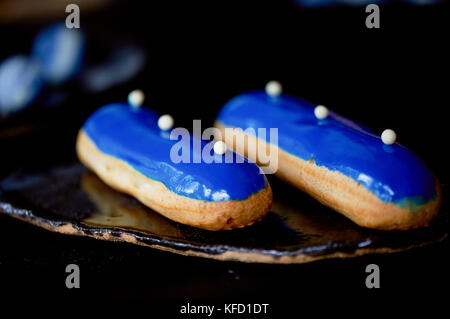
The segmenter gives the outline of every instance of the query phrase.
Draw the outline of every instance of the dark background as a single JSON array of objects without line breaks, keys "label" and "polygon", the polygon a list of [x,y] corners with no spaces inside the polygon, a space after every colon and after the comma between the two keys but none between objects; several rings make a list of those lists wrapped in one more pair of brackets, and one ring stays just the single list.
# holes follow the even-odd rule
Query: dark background
[{"label": "dark background", "polygon": [[[202,119],[205,127],[210,126],[220,107],[233,96],[247,90],[261,88],[270,80],[280,80],[285,92],[328,107],[381,133],[387,127],[397,132],[399,142],[412,149],[425,159],[444,185],[449,181],[447,116],[448,98],[448,73],[449,3],[428,6],[394,3],[381,5],[381,29],[367,29],[365,8],[344,6],[308,9],[299,7],[290,1],[223,1],[152,4],[142,1],[123,1],[99,11],[84,14],[81,6],[81,26],[88,36],[89,62],[101,61],[113,43],[125,39],[136,41],[148,50],[149,60],[146,68],[133,82],[93,95],[82,93],[73,84],[71,99],[61,107],[48,110],[33,109],[0,123],[5,128],[37,121],[43,123],[47,138],[41,144],[24,148],[20,146],[27,137],[1,138],[0,177],[30,160],[39,161],[39,152],[53,151],[62,143],[74,143],[77,129],[91,111],[105,103],[125,99],[131,89],[140,88],[146,92],[146,105],[157,111],[173,114],[177,125],[191,128],[193,119]],[[313,300],[327,302],[339,300],[343,306],[358,299],[370,305],[404,299],[409,304],[436,307],[441,299],[448,298],[448,241],[394,255],[375,255],[346,260],[330,260],[301,265],[265,265],[222,262],[179,256],[142,247],[53,234],[1,215],[0,220],[0,293],[7,295],[78,297],[129,297],[176,300],[156,305],[171,312],[190,298],[222,300],[272,302],[274,313],[311,307]],[[44,18],[1,23],[0,36],[2,40],[1,60],[14,53],[27,53],[36,32],[53,20]],[[365,265],[376,262],[381,268],[381,289],[375,291],[365,288]],[[65,289],[65,265],[76,262],[81,268],[81,290]],[[74,160],[74,151],[62,148],[58,159]]]}]

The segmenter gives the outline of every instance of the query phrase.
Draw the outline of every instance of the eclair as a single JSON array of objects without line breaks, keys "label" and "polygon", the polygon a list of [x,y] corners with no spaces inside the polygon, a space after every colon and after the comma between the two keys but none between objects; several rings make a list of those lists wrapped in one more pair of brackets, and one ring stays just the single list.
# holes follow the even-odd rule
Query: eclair
[{"label": "eclair", "polygon": [[[323,204],[346,216],[360,226],[385,230],[399,229],[404,230],[428,225],[439,210],[441,199],[439,183],[431,171],[419,157],[407,148],[395,142],[395,132],[388,130],[381,136],[367,128],[337,114],[323,106],[317,106],[304,100],[281,93],[279,85],[272,85],[262,90],[242,94],[232,99],[224,105],[214,125],[222,131],[222,138],[229,147],[262,165],[260,155],[255,151],[256,147],[265,150],[271,148],[277,150],[271,159],[278,161],[276,176],[308,193]],[[268,134],[261,137],[256,133],[259,128],[277,128],[276,144],[270,141]]]},{"label": "eclair", "polygon": [[[194,135],[190,135],[190,139],[178,141],[170,138],[169,130],[171,121],[144,107],[135,108],[125,103],[114,103],[101,108],[90,116],[80,130],[77,139],[76,148],[79,159],[101,179],[112,188],[126,193],[136,198],[142,203],[160,214],[176,222],[208,230],[228,230],[250,225],[264,217],[270,209],[272,198],[272,193],[269,183],[256,164],[229,150],[224,150],[223,154],[212,153],[213,161],[209,163],[201,161],[178,162],[172,158],[174,150],[179,150],[180,144],[189,150],[188,158],[200,157],[209,144]],[[239,159],[232,163],[228,163],[222,160],[227,154]],[[198,149],[191,147],[196,142],[202,147]],[[215,152],[211,147],[210,152]]]}]

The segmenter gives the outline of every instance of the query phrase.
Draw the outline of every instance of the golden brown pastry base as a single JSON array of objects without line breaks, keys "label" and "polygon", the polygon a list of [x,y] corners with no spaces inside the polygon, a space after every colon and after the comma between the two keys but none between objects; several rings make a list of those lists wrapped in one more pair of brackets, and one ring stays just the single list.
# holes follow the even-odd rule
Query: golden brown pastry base
[{"label": "golden brown pastry base", "polygon": [[268,181],[265,188],[242,201],[237,200],[218,202],[201,201],[178,195],[170,191],[160,182],[148,178],[134,169],[126,163],[100,151],[85,133],[81,130],[78,135],[76,148],[79,159],[89,168],[93,171],[109,186],[133,196],[145,205],[166,217],[180,223],[208,230],[229,230],[250,225],[260,220],[269,212],[272,201],[272,192]]},{"label": "golden brown pastry base", "polygon": [[[441,202],[441,191],[438,183],[436,183],[437,193],[436,199],[421,206],[414,206],[414,211],[391,203],[384,203],[371,192],[352,179],[339,172],[329,170],[324,167],[318,166],[312,161],[306,161],[290,154],[278,148],[278,170],[275,175],[309,194],[323,204],[344,215],[359,225],[365,227],[383,230],[404,230],[426,226],[438,213]],[[234,141],[231,135],[226,136],[225,125],[216,121],[215,126],[221,130],[223,139],[229,148],[259,163],[254,147],[246,147],[250,143],[258,143],[259,147],[268,149],[269,145],[255,136],[249,135],[242,131],[233,133],[237,136]],[[244,144],[236,142],[244,140]]]}]

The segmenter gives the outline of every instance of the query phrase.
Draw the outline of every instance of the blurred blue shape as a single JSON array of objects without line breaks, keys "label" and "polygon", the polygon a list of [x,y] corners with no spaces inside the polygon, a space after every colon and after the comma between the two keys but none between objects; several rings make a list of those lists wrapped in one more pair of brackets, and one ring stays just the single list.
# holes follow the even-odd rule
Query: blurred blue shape
[{"label": "blurred blue shape", "polygon": [[115,86],[129,81],[144,69],[147,61],[147,54],[142,48],[132,43],[120,43],[113,48],[110,57],[102,64],[90,67],[89,69],[85,71],[82,77],[82,83],[85,90],[92,92],[100,92]]},{"label": "blurred blue shape", "polygon": [[39,62],[24,55],[15,55],[4,60],[0,65],[0,117],[3,117],[9,114],[17,111],[31,104],[39,95],[42,90],[43,85],[40,73],[40,67]]},{"label": "blurred blue shape", "polygon": [[41,70],[43,79],[50,84],[55,85],[59,85],[69,80],[78,74],[82,67],[85,49],[85,42],[84,35],[80,29],[68,29],[64,23],[58,23],[50,26],[41,31],[36,37],[33,43],[32,52],[32,56],[36,58],[41,64]]}]

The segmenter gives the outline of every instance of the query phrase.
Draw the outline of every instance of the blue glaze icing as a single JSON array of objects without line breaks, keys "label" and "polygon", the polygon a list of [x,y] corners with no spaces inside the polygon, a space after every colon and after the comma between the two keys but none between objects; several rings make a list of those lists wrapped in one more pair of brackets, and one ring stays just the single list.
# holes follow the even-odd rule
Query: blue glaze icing
[{"label": "blue glaze icing", "polygon": [[84,36],[80,29],[68,29],[63,22],[58,24],[54,24],[40,31],[34,40],[32,50],[32,56],[40,62],[42,76],[49,83],[57,85],[61,84],[69,80],[76,75],[81,70],[85,49],[84,40]]},{"label": "blue glaze icing", "polygon": [[[245,200],[251,195],[265,188],[266,182],[265,176],[261,174],[257,165],[243,158],[238,153],[231,154],[234,158],[239,157],[243,163],[225,163],[225,155],[210,154],[223,158],[222,163],[192,163],[193,157],[199,157],[202,152],[193,148],[193,139],[200,139],[191,135],[189,141],[185,139],[170,140],[168,133],[160,130],[157,125],[158,115],[143,107],[136,110],[131,109],[127,104],[118,103],[104,106],[89,117],[83,127],[84,131],[94,143],[100,151],[125,162],[147,177],[163,183],[168,189],[176,194],[199,200],[212,201]],[[179,141],[190,149],[191,163],[173,163],[170,158],[171,147]],[[209,142],[200,141],[202,151]]]},{"label": "blue glaze icing", "polygon": [[257,132],[257,128],[267,128],[267,134],[266,141],[270,141],[269,128],[278,128],[278,145],[280,149],[307,161],[313,159],[316,165],[325,167],[333,171],[338,171],[358,182],[373,193],[384,202],[392,202],[400,206],[414,210],[415,206],[423,204],[435,198],[436,194],[435,182],[433,175],[421,159],[412,152],[400,144],[385,145],[379,135],[368,129],[331,111],[326,119],[318,120],[314,114],[315,105],[301,99],[289,96],[283,94],[277,97],[271,97],[262,91],[256,91],[236,96],[225,105],[216,119],[226,126],[239,127],[243,129],[252,128]]}]

